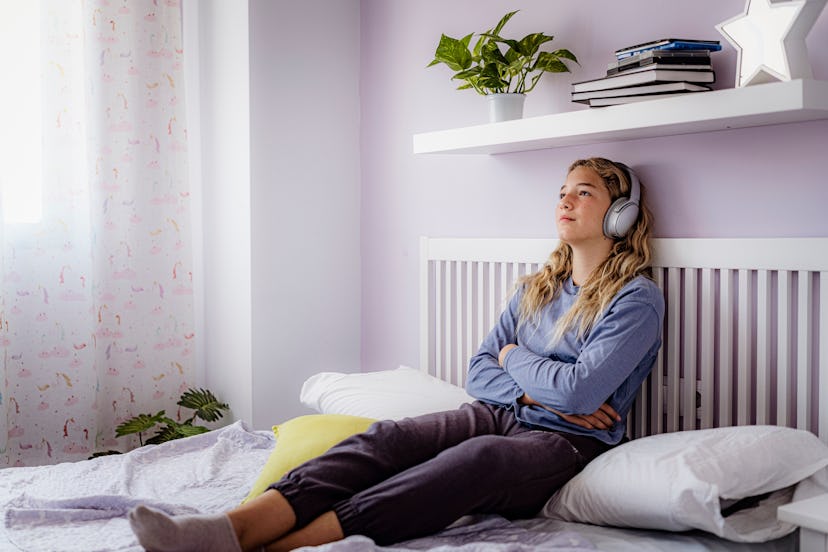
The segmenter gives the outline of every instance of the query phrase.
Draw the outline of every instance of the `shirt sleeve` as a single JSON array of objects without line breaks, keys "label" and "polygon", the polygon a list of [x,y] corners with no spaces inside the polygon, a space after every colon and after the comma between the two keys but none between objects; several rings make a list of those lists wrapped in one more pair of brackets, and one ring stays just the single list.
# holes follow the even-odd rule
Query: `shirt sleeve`
[{"label": "shirt sleeve", "polygon": [[483,341],[477,353],[470,359],[466,387],[467,392],[472,396],[483,401],[506,406],[512,406],[525,393],[512,377],[500,365],[498,359],[500,351],[505,345],[517,343],[516,333],[518,318],[517,314],[521,292],[514,294],[499,318],[498,322]]},{"label": "shirt sleeve", "polygon": [[595,325],[586,338],[575,362],[569,363],[536,354],[524,346],[520,346],[510,351],[504,359],[504,368],[520,388],[539,403],[567,414],[590,414],[596,411],[623,383],[659,341],[661,323],[657,311],[652,304],[634,297],[627,296],[616,299],[605,314]]}]

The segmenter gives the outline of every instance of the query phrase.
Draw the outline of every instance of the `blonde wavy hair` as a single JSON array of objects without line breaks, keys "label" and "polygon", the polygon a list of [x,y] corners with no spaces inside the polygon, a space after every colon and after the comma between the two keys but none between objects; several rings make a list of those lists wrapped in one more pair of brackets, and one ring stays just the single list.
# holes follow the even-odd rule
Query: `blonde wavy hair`
[{"label": "blonde wavy hair", "polygon": [[[559,320],[551,337],[553,343],[558,341],[567,330],[576,326],[578,338],[583,338],[600,318],[613,298],[623,286],[639,275],[651,276],[650,266],[651,258],[649,239],[651,228],[651,216],[644,202],[644,191],[642,186],[637,220],[626,236],[615,240],[610,254],[605,261],[595,268],[580,288],[580,293],[570,310]],[[572,251],[569,245],[561,241],[558,246],[551,254],[540,271],[522,278],[517,287],[526,286],[519,309],[519,325],[531,321],[537,324],[542,308],[554,298],[564,283],[572,274]],[[630,179],[625,169],[608,159],[595,157],[577,160],[570,165],[567,174],[580,166],[594,170],[601,178],[610,194],[611,203],[621,197],[628,197],[630,193]]]}]

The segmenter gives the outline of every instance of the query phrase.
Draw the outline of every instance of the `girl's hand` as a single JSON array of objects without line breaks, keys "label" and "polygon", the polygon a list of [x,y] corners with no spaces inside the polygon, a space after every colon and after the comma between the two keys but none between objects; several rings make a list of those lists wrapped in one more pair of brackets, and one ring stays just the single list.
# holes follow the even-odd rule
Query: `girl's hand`
[{"label": "girl's hand", "polygon": [[503,367],[504,360],[507,353],[512,349],[517,347],[517,345],[515,344],[506,344],[501,350],[499,354],[498,361],[500,366]]},{"label": "girl's hand", "polygon": [[555,413],[567,421],[571,423],[587,429],[609,430],[617,422],[621,421],[621,417],[608,403],[604,403],[593,414],[587,415],[567,415],[553,409],[549,408],[549,410]]},{"label": "girl's hand", "polygon": [[556,414],[565,420],[575,425],[588,429],[609,430],[617,422],[621,421],[620,415],[607,403],[602,404],[596,412],[590,415],[572,415],[564,414],[554,409],[545,406],[531,398],[529,395],[525,394],[517,401],[521,404],[539,406],[544,408]]}]

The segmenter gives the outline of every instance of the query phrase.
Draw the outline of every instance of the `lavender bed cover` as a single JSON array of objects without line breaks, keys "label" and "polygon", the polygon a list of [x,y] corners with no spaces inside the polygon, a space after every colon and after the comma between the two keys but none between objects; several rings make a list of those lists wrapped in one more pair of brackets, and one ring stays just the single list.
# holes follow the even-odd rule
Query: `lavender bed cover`
[{"label": "lavender bed cover", "polygon": [[[0,551],[62,552],[141,551],[125,517],[130,508],[139,503],[147,504],[174,514],[221,512],[233,507],[245,497],[276,442],[271,432],[249,430],[241,421],[202,435],[136,450],[124,455],[106,456],[93,460],[49,466],[0,469]],[[497,516],[468,517],[438,534],[388,547],[376,546],[371,540],[361,536],[353,536],[333,544],[304,549],[319,552],[351,552],[428,550],[462,552],[511,552],[534,551],[575,552],[602,550],[640,552],[654,550],[794,550],[795,538],[761,545],[739,545],[701,534],[677,534],[604,528],[537,518],[511,522]]]}]

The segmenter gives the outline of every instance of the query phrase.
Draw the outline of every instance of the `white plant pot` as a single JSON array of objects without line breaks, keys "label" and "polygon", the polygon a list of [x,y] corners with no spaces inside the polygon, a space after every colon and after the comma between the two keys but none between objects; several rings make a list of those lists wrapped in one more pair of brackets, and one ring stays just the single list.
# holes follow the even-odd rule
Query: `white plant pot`
[{"label": "white plant pot", "polygon": [[523,108],[526,95],[521,93],[495,93],[487,95],[489,107],[489,119],[491,123],[523,118]]}]

